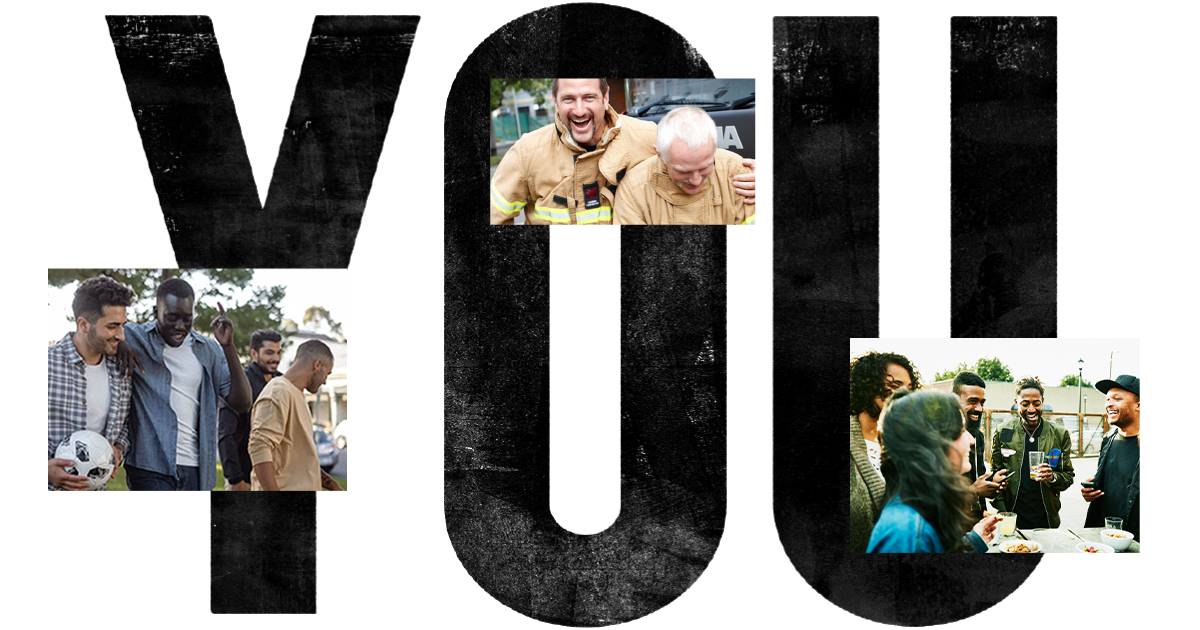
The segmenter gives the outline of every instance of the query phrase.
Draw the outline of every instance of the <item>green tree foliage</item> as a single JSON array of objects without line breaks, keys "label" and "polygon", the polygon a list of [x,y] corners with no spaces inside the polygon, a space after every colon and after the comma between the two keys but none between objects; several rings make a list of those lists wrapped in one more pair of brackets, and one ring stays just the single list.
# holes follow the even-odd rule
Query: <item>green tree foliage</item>
[{"label": "green tree foliage", "polygon": [[525,91],[534,96],[537,105],[543,105],[545,101],[544,93],[549,93],[553,79],[532,79],[528,78],[518,79],[499,79],[493,78],[491,82],[491,106],[490,111],[499,108],[504,100],[511,97],[511,90]]},{"label": "green tree foliage", "polygon": [[333,319],[328,310],[321,306],[314,306],[307,307],[302,318],[302,323],[307,325],[310,324],[318,325],[324,323],[332,333],[342,335],[342,327],[341,323]]},{"label": "green tree foliage", "polygon": [[988,359],[980,358],[973,365],[969,365],[965,362],[961,362],[955,367],[945,371],[937,372],[934,377],[934,381],[951,380],[959,373],[965,371],[973,372],[985,380],[991,381],[1012,382],[1013,378],[1008,366],[1004,364],[997,358]]},{"label": "green tree foliage", "polygon": [[[1079,375],[1067,375],[1062,378],[1059,387],[1074,387],[1079,385]],[[1083,379],[1083,387],[1091,388],[1094,385],[1086,379]]]}]

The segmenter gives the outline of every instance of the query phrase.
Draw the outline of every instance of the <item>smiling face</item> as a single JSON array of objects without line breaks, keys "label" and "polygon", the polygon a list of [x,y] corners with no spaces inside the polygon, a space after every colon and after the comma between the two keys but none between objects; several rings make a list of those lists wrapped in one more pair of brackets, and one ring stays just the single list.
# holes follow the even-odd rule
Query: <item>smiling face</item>
[{"label": "smiling face", "polygon": [[169,294],[160,298],[155,309],[156,319],[156,328],[166,344],[172,347],[179,347],[191,330],[193,321],[193,307],[194,297],[183,297]]},{"label": "smiling face", "polygon": [[900,365],[891,362],[887,367],[884,377],[885,396],[877,396],[875,400],[877,406],[882,409],[886,401],[893,393],[901,388],[908,388],[911,384],[911,377],[906,369]]},{"label": "smiling face", "polygon": [[1140,398],[1131,392],[1115,387],[1111,387],[1106,395],[1105,411],[1110,425],[1123,429],[1135,421],[1140,421]]},{"label": "smiling face", "polygon": [[975,442],[973,437],[970,432],[966,431],[964,426],[964,429],[957,440],[952,442],[947,454],[953,466],[962,473],[966,473],[970,471],[972,467],[969,455],[970,448]]},{"label": "smiling face", "polygon": [[264,373],[271,373],[277,371],[281,356],[281,346],[280,342],[268,341],[263,340],[261,346],[258,350],[252,349],[250,352],[252,360],[257,363]]},{"label": "smiling face", "polygon": [[605,112],[608,106],[608,92],[601,93],[599,79],[558,79],[558,90],[555,96],[557,115],[561,123],[570,133],[575,142],[580,145],[593,145],[599,143],[605,130]]},{"label": "smiling face", "polygon": [[1041,414],[1043,401],[1042,396],[1038,389],[1034,388],[1027,388],[1020,391],[1019,395],[1015,400],[1021,420],[1026,429],[1031,430],[1036,429],[1041,419]]},{"label": "smiling face", "polygon": [[103,355],[116,355],[118,343],[125,339],[123,328],[127,320],[125,306],[103,305],[101,315],[94,324],[83,317],[77,318],[77,331],[84,333],[84,339],[89,349]]},{"label": "smiling face", "polygon": [[984,388],[972,385],[961,385],[959,389],[959,401],[968,422],[973,426],[977,428],[982,419],[982,414],[986,400]]}]

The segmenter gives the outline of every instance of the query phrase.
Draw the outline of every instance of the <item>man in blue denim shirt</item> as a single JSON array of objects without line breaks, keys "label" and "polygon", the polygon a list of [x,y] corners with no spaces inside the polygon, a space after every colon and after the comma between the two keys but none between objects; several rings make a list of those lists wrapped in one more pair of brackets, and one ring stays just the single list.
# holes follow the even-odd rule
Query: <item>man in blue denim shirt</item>
[{"label": "man in blue denim shirt", "polygon": [[211,490],[215,485],[218,397],[224,397],[227,404],[236,411],[248,411],[251,401],[251,389],[240,364],[233,342],[233,326],[219,303],[220,315],[211,321],[216,342],[192,331],[194,292],[186,281],[174,277],[159,285],[153,322],[125,326],[126,339],[142,368],[134,371],[131,437],[132,447],[125,465],[130,490]]}]

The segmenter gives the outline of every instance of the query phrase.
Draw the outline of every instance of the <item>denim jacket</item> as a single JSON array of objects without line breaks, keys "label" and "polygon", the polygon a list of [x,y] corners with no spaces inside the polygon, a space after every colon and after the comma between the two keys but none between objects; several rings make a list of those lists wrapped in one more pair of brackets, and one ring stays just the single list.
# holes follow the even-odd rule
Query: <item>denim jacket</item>
[{"label": "denim jacket", "polygon": [[[127,458],[127,465],[171,476],[176,476],[176,453],[178,420],[170,406],[171,390],[171,374],[164,361],[164,341],[156,329],[155,321],[125,325],[126,340],[137,354],[145,373],[135,369],[133,377],[133,403],[131,413],[131,452]],[[231,378],[224,352],[218,343],[192,330],[189,334],[193,341],[192,347],[203,370],[199,400],[198,425],[199,480],[201,490],[210,490],[216,485],[216,458],[218,397],[228,396],[231,385]]]},{"label": "denim jacket", "polygon": [[[867,552],[872,553],[943,553],[945,550],[934,528],[913,508],[905,504],[897,497],[893,497],[885,506],[872,532]],[[973,551],[983,553],[987,551],[987,545],[973,530],[963,537]]]}]

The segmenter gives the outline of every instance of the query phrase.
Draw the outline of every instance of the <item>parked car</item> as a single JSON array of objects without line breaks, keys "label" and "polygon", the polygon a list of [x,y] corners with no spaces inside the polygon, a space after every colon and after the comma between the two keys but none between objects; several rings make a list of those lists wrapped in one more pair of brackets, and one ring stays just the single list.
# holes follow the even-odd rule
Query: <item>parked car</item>
[{"label": "parked car", "polygon": [[337,449],[342,449],[346,448],[346,420],[342,420],[337,426],[334,431],[334,444],[337,444]]},{"label": "parked car", "polygon": [[329,472],[337,463],[339,458],[339,454],[332,439],[327,432],[320,428],[313,426],[313,437],[317,452],[320,466],[325,472]]}]

